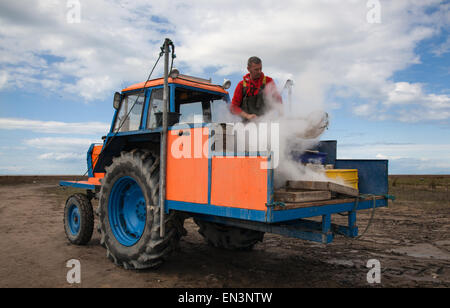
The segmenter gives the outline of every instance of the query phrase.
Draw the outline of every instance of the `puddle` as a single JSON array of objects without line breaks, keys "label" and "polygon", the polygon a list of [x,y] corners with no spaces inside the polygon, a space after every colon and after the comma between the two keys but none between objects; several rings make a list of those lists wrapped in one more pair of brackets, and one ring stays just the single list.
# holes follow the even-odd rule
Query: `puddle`
[{"label": "puddle", "polygon": [[412,246],[408,246],[395,249],[389,250],[391,252],[403,254],[413,257],[422,258],[430,258],[442,260],[450,260],[450,254],[446,252],[441,250],[430,244],[424,243]]}]

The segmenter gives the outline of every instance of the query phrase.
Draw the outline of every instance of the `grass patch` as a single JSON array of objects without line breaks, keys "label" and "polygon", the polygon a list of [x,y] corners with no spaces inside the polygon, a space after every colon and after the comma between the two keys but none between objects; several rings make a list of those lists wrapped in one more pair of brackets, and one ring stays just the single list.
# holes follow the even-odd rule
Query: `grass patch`
[{"label": "grass patch", "polygon": [[389,193],[395,196],[397,201],[402,202],[412,202],[423,205],[428,208],[433,206],[446,207],[450,207],[450,175],[394,175],[389,177]]}]

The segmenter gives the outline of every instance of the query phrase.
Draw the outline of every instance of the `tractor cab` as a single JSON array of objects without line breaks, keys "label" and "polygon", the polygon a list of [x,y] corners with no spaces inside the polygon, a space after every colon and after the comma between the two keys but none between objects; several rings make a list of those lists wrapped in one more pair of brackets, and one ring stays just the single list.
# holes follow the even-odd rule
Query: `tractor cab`
[{"label": "tractor cab", "polygon": [[[119,156],[121,152],[144,148],[159,152],[162,127],[164,78],[158,78],[130,86],[115,94],[113,104],[115,112],[109,133],[105,136],[103,144],[93,144],[88,152],[88,168],[90,180],[97,183],[96,174],[101,177],[105,172],[105,167],[111,164],[114,157]],[[224,111],[229,108],[230,97],[227,91],[231,84],[227,79],[222,85],[215,85],[210,80],[184,75],[172,75],[168,79],[168,122],[169,130],[173,131],[180,127],[199,125],[203,126],[220,121],[220,117],[224,115]],[[106,146],[109,151],[102,151]]]},{"label": "tractor cab", "polygon": [[[184,75],[180,75],[175,78],[169,78],[169,107],[168,122],[170,127],[178,123],[206,123],[217,122],[220,115],[220,110],[227,108],[227,104],[230,100],[228,92],[225,90],[230,86],[229,82],[225,82],[223,86],[212,84],[210,80],[203,79]],[[116,134],[121,133],[141,131],[149,131],[156,130],[162,126],[163,96],[163,78],[160,78],[131,86],[123,90],[118,99],[116,97],[114,105],[116,111],[110,133]]]}]

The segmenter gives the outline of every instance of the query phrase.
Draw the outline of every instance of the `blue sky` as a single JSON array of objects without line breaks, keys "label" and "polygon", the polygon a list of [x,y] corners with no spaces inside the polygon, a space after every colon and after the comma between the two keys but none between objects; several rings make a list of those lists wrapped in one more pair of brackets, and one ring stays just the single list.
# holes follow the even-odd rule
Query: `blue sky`
[{"label": "blue sky", "polygon": [[[86,170],[86,152],[91,142],[99,142],[109,128],[113,114],[112,101],[114,92],[136,82],[144,81],[159,53],[159,48],[166,36],[175,42],[177,57],[175,64],[183,73],[209,78],[220,85],[225,77],[232,80],[231,96],[235,86],[246,72],[246,61],[250,55],[262,57],[264,73],[274,78],[280,89],[288,77],[294,80],[295,112],[301,114],[316,109],[323,109],[330,114],[330,127],[321,138],[338,140],[338,158],[389,159],[390,174],[450,174],[450,2],[437,0],[385,1],[350,0],[336,1],[229,1],[225,4],[218,1],[114,1],[23,0],[16,3],[4,1],[0,4],[0,174],[83,174]],[[376,23],[367,15],[372,12],[380,15]],[[155,72],[155,76],[161,76],[161,64]]]}]

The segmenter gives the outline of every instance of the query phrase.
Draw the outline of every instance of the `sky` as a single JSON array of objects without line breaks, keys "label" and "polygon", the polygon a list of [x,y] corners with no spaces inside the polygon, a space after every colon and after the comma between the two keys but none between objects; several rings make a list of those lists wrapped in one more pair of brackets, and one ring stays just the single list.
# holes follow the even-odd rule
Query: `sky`
[{"label": "sky", "polygon": [[[86,170],[86,153],[91,143],[98,142],[108,132],[114,112],[112,105],[114,93],[132,84],[144,81],[157,58],[165,37],[171,38],[175,45],[175,66],[184,74],[208,78],[220,85],[226,77],[232,81],[230,96],[246,71],[247,58],[255,55],[263,59],[263,72],[274,79],[280,90],[288,78],[294,81],[294,103],[296,111],[322,109],[329,113],[331,123],[321,140],[338,140],[338,159],[389,159],[389,174],[450,174],[450,1],[428,0],[380,0],[224,1],[82,0],[30,0],[12,1],[0,0],[0,175],[19,174],[84,174]],[[163,67],[159,64],[154,73],[155,78],[162,75]]]}]

